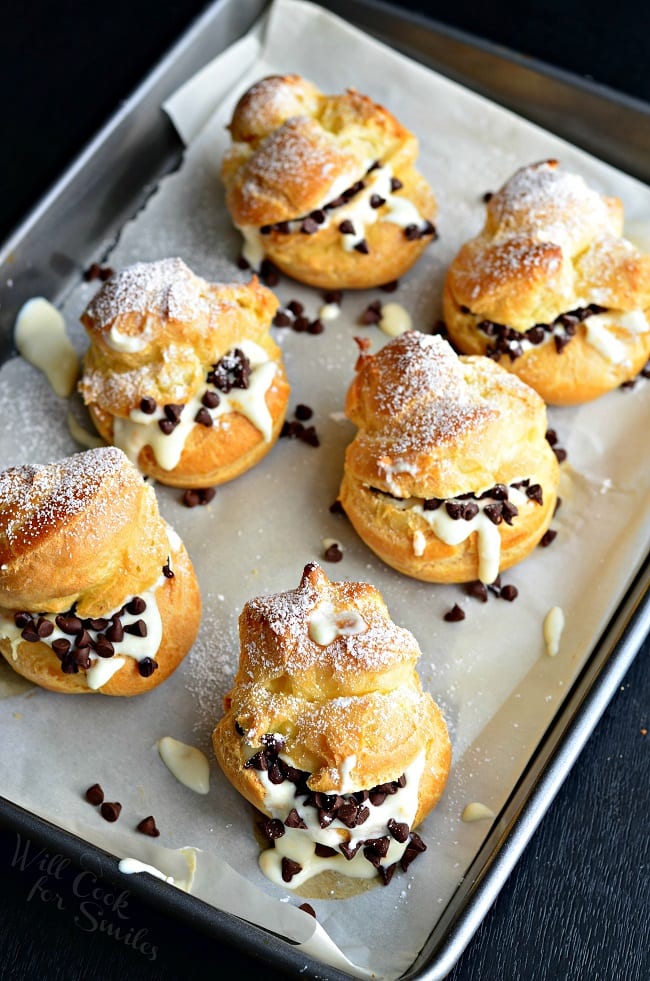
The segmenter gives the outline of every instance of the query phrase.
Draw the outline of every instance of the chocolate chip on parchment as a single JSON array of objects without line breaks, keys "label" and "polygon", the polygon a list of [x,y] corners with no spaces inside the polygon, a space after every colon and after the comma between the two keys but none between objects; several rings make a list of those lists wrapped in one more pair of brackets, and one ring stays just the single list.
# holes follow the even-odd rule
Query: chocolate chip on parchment
[{"label": "chocolate chip on parchment", "polygon": [[541,547],[547,547],[554,541],[557,536],[557,531],[553,529],[548,529],[542,537],[539,543]]},{"label": "chocolate chip on parchment", "polygon": [[303,911],[316,918],[316,913],[313,907],[309,903],[305,902],[300,904],[298,908]]},{"label": "chocolate chip on parchment", "polygon": [[117,802],[102,802],[100,809],[100,813],[105,820],[112,823],[118,820],[122,809],[121,803]]},{"label": "chocolate chip on parchment", "polygon": [[88,788],[85,793],[85,798],[91,805],[98,806],[104,802],[104,792],[101,786],[97,782]]},{"label": "chocolate chip on parchment", "polygon": [[465,591],[468,595],[481,601],[482,602],[487,602],[488,598],[488,593],[487,586],[479,580],[466,584]]},{"label": "chocolate chip on parchment", "polygon": [[324,560],[330,562],[337,562],[341,561],[343,557],[343,553],[338,543],[335,542],[331,544],[324,550],[323,555]]},{"label": "chocolate chip on parchment", "polygon": [[456,622],[461,621],[465,619],[465,613],[461,607],[458,604],[454,604],[454,606],[444,614],[444,620],[447,622]]},{"label": "chocolate chip on parchment", "polygon": [[156,825],[153,815],[149,815],[140,821],[136,827],[136,830],[150,837],[159,837],[160,832]]},{"label": "chocolate chip on parchment", "polygon": [[313,410],[307,405],[300,402],[296,407],[294,413],[297,420],[306,421],[312,418],[313,414]]}]

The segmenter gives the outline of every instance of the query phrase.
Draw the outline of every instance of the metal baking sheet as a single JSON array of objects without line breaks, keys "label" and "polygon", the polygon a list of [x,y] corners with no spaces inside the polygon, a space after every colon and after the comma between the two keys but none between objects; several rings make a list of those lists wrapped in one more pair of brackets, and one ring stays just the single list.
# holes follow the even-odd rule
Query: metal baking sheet
[{"label": "metal baking sheet", "polygon": [[[9,243],[1,258],[11,264],[12,287],[0,297],[5,352],[10,350],[14,313],[24,299],[37,293],[59,300],[78,280],[80,270],[107,249],[123,222],[142,202],[159,177],[178,163],[183,149],[158,107],[179,82],[249,27],[263,4],[216,3],[134,96]],[[649,570],[646,563],[621,601],[620,606],[517,785],[455,895],[408,975],[429,980],[446,975],[460,954],[533,831],[645,636],[650,620],[647,599]],[[155,902],[163,903],[181,916],[196,917],[219,936],[236,938],[242,927],[236,922],[157,882],[138,886]],[[346,19],[357,20],[367,31],[368,12],[377,13],[373,24],[411,55],[415,53],[408,22],[385,6],[345,4]],[[131,153],[143,164],[132,182],[103,180],[114,161],[117,143],[121,143],[126,174]],[[282,942],[273,941],[272,958],[298,977],[306,962]],[[7,801],[4,807],[7,822],[25,821],[47,840],[48,835],[62,836],[59,830],[33,820]],[[416,32],[422,60],[429,64],[430,51],[449,38],[434,28]],[[269,954],[269,937],[245,927],[246,942]],[[92,199],[96,215],[91,223],[84,216],[91,212],[82,205]],[[335,969],[318,968],[321,976],[342,977]],[[145,144],[156,148],[149,159],[139,154]],[[74,224],[61,221],[61,214],[77,214]],[[475,48],[480,56],[495,58],[494,52]],[[124,152],[124,137],[129,134],[129,155]],[[113,221],[97,220],[97,216],[116,215]],[[454,39],[471,50],[472,45],[458,37]],[[631,159],[628,171],[638,174]],[[458,72],[467,72],[464,58]],[[602,158],[612,160],[603,146]],[[568,86],[566,80],[557,79],[555,83]]]}]

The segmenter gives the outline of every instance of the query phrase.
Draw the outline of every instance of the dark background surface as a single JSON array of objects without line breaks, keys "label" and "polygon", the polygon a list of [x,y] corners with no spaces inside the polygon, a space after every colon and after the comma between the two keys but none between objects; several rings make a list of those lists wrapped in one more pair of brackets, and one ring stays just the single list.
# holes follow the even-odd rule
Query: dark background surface
[{"label": "dark background surface", "polygon": [[[647,914],[649,844],[648,817],[650,765],[647,738],[650,645],[646,643],[483,924],[450,976],[450,981],[569,978],[573,981],[646,981],[650,976],[650,921]],[[4,16],[0,40],[0,71],[4,127],[0,163],[0,240],[6,236],[205,4],[193,0],[155,5],[151,0],[116,0],[109,6],[69,2],[62,6],[28,0]],[[131,894],[127,910],[129,932],[111,936],[80,917],[73,881],[82,867],[72,864],[55,879],[59,900],[36,889],[38,871],[12,866],[17,846],[16,832],[0,829],[0,979],[163,979],[249,976],[254,972],[268,981],[281,977],[193,928],[157,912]],[[592,5],[551,2],[481,4],[459,0],[453,4],[428,2],[398,4],[650,103],[650,7],[621,2],[602,11]],[[0,752],[0,794],[2,769],[12,764]]]}]

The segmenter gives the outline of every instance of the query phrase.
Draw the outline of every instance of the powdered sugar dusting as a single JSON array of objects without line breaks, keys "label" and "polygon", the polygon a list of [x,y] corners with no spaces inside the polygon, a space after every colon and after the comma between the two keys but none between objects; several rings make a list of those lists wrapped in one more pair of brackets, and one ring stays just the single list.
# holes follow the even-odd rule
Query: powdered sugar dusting
[{"label": "powdered sugar dusting", "polygon": [[207,299],[202,295],[203,280],[194,275],[181,258],[170,258],[148,263],[141,262],[125,268],[106,282],[89,305],[86,312],[98,328],[105,329],[116,317],[131,313],[150,314],[157,317],[180,321],[190,321],[209,310]]},{"label": "powdered sugar dusting", "polygon": [[26,465],[10,468],[0,473],[0,533],[10,547],[19,539],[28,541],[38,536],[42,530],[57,524],[69,516],[83,512],[103,482],[124,470],[126,458],[118,448],[110,446],[86,451],[48,465]]}]

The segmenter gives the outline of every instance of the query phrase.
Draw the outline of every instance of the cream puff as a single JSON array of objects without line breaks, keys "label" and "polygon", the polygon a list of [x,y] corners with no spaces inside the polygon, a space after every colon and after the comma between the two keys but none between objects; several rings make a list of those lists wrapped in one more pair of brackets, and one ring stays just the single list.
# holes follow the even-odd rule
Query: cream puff
[{"label": "cream puff", "polygon": [[560,468],[547,438],[546,407],[539,394],[487,357],[459,357],[442,337],[408,331],[373,354],[362,353],[346,399],[346,413],[359,430],[346,451],[339,500],[360,538],[386,563],[408,576],[431,582],[493,582],[498,574],[526,557],[548,529],[556,504]]},{"label": "cream puff", "polygon": [[106,281],[80,317],[90,339],[78,388],[103,439],[120,447],[143,473],[166,485],[202,489],[232,480],[259,462],[277,440],[285,417],[289,393],[280,350],[271,337],[270,326],[279,303],[273,293],[254,279],[247,284],[211,284],[193,273],[180,258],[130,265]]},{"label": "cream puff", "polygon": [[0,650],[11,667],[29,681],[56,692],[136,696],[157,686],[173,673],[193,644],[200,622],[201,598],[192,564],[178,535],[161,519],[154,491],[118,447],[104,447],[83,452],[49,465],[11,467],[0,474]]},{"label": "cream puff", "polygon": [[587,402],[634,378],[650,359],[650,255],[642,253],[623,236],[623,206],[620,199],[601,195],[576,174],[564,171],[555,159],[520,168],[488,202],[483,231],[462,246],[447,271],[443,300],[443,315],[451,341],[462,353],[488,355],[530,385],[550,404],[566,405]]},{"label": "cream puff", "polygon": [[226,777],[241,794],[267,818],[261,825],[270,847],[259,856],[262,871],[275,882],[295,889],[320,871],[333,870],[350,877],[373,878],[379,875],[386,884],[399,864],[404,869],[425,846],[414,829],[438,802],[447,780],[451,756],[450,742],[443,716],[429,693],[424,692],[414,665],[422,653],[412,633],[394,623],[378,590],[368,583],[330,581],[316,562],[306,565],[297,589],[251,599],[240,614],[240,662],[232,689],[225,699],[225,713],[213,732],[214,751]]},{"label": "cream puff", "polygon": [[324,95],[309,81],[295,74],[263,78],[251,87],[237,102],[229,128],[232,141],[221,166],[228,210],[244,239],[243,257],[258,271],[264,257],[289,276],[308,285],[326,289],[369,288],[399,279],[416,261],[435,236],[436,200],[425,178],[415,169],[419,142],[387,109],[351,88],[341,95]]}]

